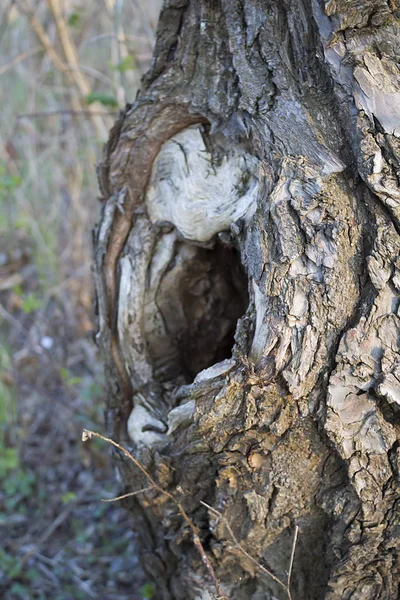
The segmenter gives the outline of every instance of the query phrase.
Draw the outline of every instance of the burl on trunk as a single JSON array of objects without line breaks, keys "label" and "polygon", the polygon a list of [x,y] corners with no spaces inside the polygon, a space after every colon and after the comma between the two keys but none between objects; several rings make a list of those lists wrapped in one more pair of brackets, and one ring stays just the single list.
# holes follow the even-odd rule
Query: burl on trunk
[{"label": "burl on trunk", "polygon": [[[157,584],[157,599],[180,600],[215,597],[221,593],[233,600],[255,600],[291,597],[295,600],[396,600],[399,596],[399,467],[400,379],[399,348],[400,230],[400,145],[399,8],[394,0],[166,0],[161,11],[153,62],[135,104],[127,107],[112,130],[98,173],[104,202],[101,221],[95,233],[95,268],[99,321],[98,341],[104,353],[108,391],[107,419],[110,437],[130,450],[161,488],[176,499],[194,525],[219,584],[219,590],[176,503],[153,487],[125,502],[135,515],[144,567]],[[120,451],[115,455],[127,492],[148,487],[145,475]],[[299,531],[289,592],[259,567],[264,567],[286,583],[296,525]]]}]

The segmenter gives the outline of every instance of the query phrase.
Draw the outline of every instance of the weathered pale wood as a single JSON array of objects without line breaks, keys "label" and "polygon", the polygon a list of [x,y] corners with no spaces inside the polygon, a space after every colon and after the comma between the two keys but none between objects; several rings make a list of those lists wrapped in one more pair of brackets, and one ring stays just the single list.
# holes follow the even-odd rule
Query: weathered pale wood
[{"label": "weathered pale wood", "polygon": [[[224,525],[202,500],[225,516],[245,551],[285,581],[296,524],[300,527],[291,585],[293,600],[396,600],[399,596],[399,441],[400,411],[399,316],[400,266],[400,148],[399,7],[394,0],[286,0],[282,2],[259,0],[166,0],[160,16],[154,59],[136,103],[125,110],[110,135],[98,173],[104,201],[103,216],[95,234],[95,273],[99,313],[99,340],[106,362],[109,434],[128,447],[167,491],[174,493],[201,533],[201,538],[226,595],[233,600],[285,598],[285,590],[262,573],[232,542]],[[158,583],[157,599],[184,600],[215,593],[211,579],[174,504],[152,491],[126,501],[135,516],[144,567]],[[143,478],[122,455],[116,457],[127,492],[146,486]]]}]

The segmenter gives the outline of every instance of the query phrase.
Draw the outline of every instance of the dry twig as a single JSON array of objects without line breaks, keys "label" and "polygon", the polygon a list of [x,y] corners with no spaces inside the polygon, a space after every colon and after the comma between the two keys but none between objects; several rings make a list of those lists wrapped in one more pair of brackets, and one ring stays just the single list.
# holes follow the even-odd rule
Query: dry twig
[{"label": "dry twig", "polygon": [[290,561],[288,573],[287,586],[288,590],[290,590],[291,578],[292,571],[293,567],[294,557],[296,547],[299,528],[296,524],[295,531],[295,532],[293,540],[292,548]]},{"label": "dry twig", "polygon": [[[208,558],[198,535],[199,531],[187,514],[180,503],[173,495],[162,488],[151,476],[138,460],[133,457],[131,453],[122,446],[111,439],[107,438],[96,432],[84,429],[81,440],[86,441],[93,437],[97,437],[111,444],[123,452],[140,470],[151,484],[149,487],[108,500],[101,500],[104,502],[110,502],[115,501],[147,491],[153,488],[166,497],[173,501],[187,525],[189,526],[193,534],[193,541],[202,559],[205,566],[212,578],[218,595],[220,600],[228,600],[226,596],[222,594],[221,588],[212,565]],[[286,583],[273,574],[271,571],[262,565],[243,548],[233,532],[228,521],[224,515],[214,508],[201,500],[201,504],[223,521],[232,540],[236,548],[254,564],[256,565],[261,572],[271,578],[285,590],[288,600],[293,600],[290,589],[294,558],[299,529],[296,524],[291,553],[288,575]]]},{"label": "dry twig", "polygon": [[[83,100],[91,93],[91,87],[79,65],[78,54],[74,43],[71,38],[64,18],[62,12],[59,0],[48,0],[48,4],[53,16],[65,58],[67,62],[68,68],[71,71],[73,80]],[[108,133],[108,129],[103,120],[99,115],[91,115],[91,119],[100,138],[107,139]],[[90,106],[89,111],[91,112]]]},{"label": "dry twig", "polygon": [[298,533],[298,526],[296,526],[292,549],[287,582],[285,583],[277,577],[268,569],[262,565],[243,548],[233,532],[228,521],[224,515],[214,508],[201,500],[200,503],[208,509],[215,515],[223,521],[232,540],[236,548],[254,564],[258,567],[260,571],[271,578],[283,588],[287,592],[288,600],[292,600],[292,598],[290,590],[291,576],[293,565],[295,549],[296,548]]},{"label": "dry twig", "polygon": [[101,499],[101,502],[113,502],[121,500],[125,498],[138,495],[138,494],[143,493],[152,489],[153,489],[153,486],[147,486],[149,487],[145,488],[132,492],[116,497],[109,499]]},{"label": "dry twig", "polygon": [[189,517],[179,501],[170,493],[163,489],[151,476],[139,461],[133,457],[131,453],[122,446],[111,439],[103,436],[99,433],[84,429],[82,435],[82,440],[84,442],[93,437],[97,437],[111,444],[125,454],[145,476],[153,488],[169,499],[174,503],[185,522],[192,531],[194,545],[197,549],[202,559],[203,563],[207,569],[212,579],[218,595],[222,600],[227,600],[227,597],[223,593],[213,567],[209,560],[199,537],[199,531],[197,527]]},{"label": "dry twig", "polygon": [[100,111],[100,112],[84,110],[78,110],[61,109],[57,110],[41,111],[36,112],[26,113],[21,113],[17,114],[17,121],[24,119],[30,119],[61,115],[74,117],[78,116],[99,115],[112,115],[115,119],[118,115],[118,112],[114,111],[106,111],[108,112]]},{"label": "dry twig", "polygon": [[27,58],[36,54],[43,51],[43,46],[37,46],[22,53],[15,57],[8,63],[0,67],[0,76],[2,75]]},{"label": "dry twig", "polygon": [[[46,51],[56,69],[66,77],[71,85],[75,87],[79,95],[79,99],[72,97],[72,104],[75,111],[85,108],[86,98],[90,92],[90,86],[81,71],[78,64],[76,50],[70,38],[63,18],[59,9],[58,2],[49,0],[50,7],[52,11],[60,38],[67,64],[60,57],[51,40],[37,17],[30,7],[28,0],[24,0],[23,6],[20,0],[18,0],[17,5],[21,12],[27,16],[31,27]],[[100,115],[90,114],[90,117],[98,136],[103,139],[107,139],[108,133],[108,129]],[[88,112],[93,113],[92,108],[88,107]]]}]

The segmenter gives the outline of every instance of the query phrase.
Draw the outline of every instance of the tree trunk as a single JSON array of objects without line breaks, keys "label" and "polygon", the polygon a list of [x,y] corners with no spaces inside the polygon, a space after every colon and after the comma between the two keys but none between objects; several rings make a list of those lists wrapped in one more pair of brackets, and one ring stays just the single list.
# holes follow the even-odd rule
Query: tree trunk
[{"label": "tree trunk", "polygon": [[[400,371],[399,356],[400,222],[400,155],[399,10],[395,0],[166,0],[161,12],[153,61],[136,103],[125,110],[112,130],[98,173],[104,202],[102,219],[95,233],[95,270],[99,318],[98,341],[105,355],[108,390],[107,418],[110,437],[127,447],[171,498],[154,488],[126,500],[138,528],[143,566],[157,583],[157,599],[181,600],[225,594],[232,600],[288,598],[287,578],[296,525],[299,529],[290,589],[293,600],[394,599],[399,598],[399,481]],[[115,455],[127,493],[150,486],[144,474],[118,451]],[[185,510],[208,557],[208,565],[181,508]],[[216,591],[210,564],[221,586]],[[272,572],[284,585],[269,576],[262,567]]]}]

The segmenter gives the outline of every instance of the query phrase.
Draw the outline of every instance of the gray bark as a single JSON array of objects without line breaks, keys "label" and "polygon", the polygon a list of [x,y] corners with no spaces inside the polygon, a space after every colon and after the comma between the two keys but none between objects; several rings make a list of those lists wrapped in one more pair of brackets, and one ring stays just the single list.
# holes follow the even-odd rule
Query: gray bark
[{"label": "gray bark", "polygon": [[[104,352],[108,387],[107,419],[110,437],[129,448],[164,489],[175,495],[200,532],[200,537],[226,596],[235,600],[286,598],[286,592],[251,561],[243,550],[285,582],[296,524],[299,530],[291,587],[293,600],[394,599],[399,598],[399,463],[400,385],[399,343],[400,237],[400,150],[399,7],[395,0],[274,0],[166,0],[161,13],[153,62],[135,104],[126,108],[111,132],[98,173],[104,202],[102,219],[95,233],[95,270],[99,315],[98,341]],[[127,500],[139,533],[143,565],[158,585],[157,598],[183,600],[216,590],[175,504],[153,490]],[[148,486],[145,478],[124,455],[115,455],[127,492]],[[230,524],[243,549],[234,546],[223,521],[201,504],[202,500],[219,511]]]}]

